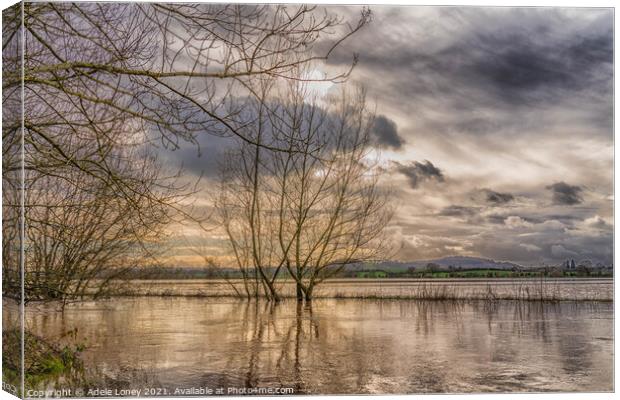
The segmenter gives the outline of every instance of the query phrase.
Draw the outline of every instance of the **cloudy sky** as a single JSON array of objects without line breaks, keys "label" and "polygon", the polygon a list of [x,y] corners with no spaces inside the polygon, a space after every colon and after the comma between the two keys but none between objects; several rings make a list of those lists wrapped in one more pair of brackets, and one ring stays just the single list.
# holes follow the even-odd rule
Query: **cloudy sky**
[{"label": "cloudy sky", "polygon": [[[330,60],[326,69],[347,66],[354,51],[360,59],[351,80],[365,86],[378,111],[374,134],[385,168],[384,182],[393,188],[397,210],[390,231],[399,248],[395,258],[406,261],[453,255],[480,256],[526,264],[557,263],[570,258],[612,263],[613,243],[613,115],[612,111],[613,45],[613,11],[609,9],[396,7],[374,6],[372,23],[344,44]],[[209,139],[199,160],[188,150],[175,154],[191,170],[212,174],[225,139]],[[360,11],[359,7],[340,7],[334,10],[354,22]]]}]

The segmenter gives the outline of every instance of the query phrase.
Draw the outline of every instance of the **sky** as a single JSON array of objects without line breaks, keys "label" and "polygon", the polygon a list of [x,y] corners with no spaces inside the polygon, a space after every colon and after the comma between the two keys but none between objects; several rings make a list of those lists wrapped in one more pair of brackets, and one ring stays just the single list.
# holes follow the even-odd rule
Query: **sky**
[{"label": "sky", "polygon": [[[454,255],[483,257],[529,265],[558,264],[568,259],[613,263],[613,11],[609,9],[433,7],[406,7],[372,6],[372,22],[347,41],[329,58],[325,72],[348,66],[353,52],[359,54],[359,61],[348,83],[364,85],[377,111],[373,134],[384,168],[382,183],[392,188],[396,213],[388,230],[398,249],[392,258],[403,261],[422,260]],[[203,183],[207,188],[228,139],[204,138],[199,158],[194,148],[185,148],[169,156],[172,161],[181,162],[190,173],[205,175]],[[358,7],[329,7],[353,24],[362,9]],[[190,261],[186,240],[177,242],[178,262]],[[214,250],[225,240],[214,233],[206,239]],[[329,84],[320,90],[331,91]]]}]

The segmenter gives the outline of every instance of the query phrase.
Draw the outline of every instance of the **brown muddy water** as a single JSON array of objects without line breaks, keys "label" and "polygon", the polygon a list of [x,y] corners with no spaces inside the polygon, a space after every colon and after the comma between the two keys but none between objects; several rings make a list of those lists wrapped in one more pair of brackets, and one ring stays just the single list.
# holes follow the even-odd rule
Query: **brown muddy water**
[{"label": "brown muddy water", "polygon": [[[420,299],[469,299],[574,300],[590,300],[611,301],[613,297],[613,278],[534,278],[452,279],[441,278],[439,279],[330,279],[317,286],[314,294],[315,298],[397,298]],[[126,294],[143,295],[188,296],[228,296],[235,295],[235,287],[239,292],[244,293],[242,280],[194,279],[186,280],[133,280],[126,284],[122,292]],[[278,291],[282,296],[295,297],[295,289],[292,281],[277,281]]]},{"label": "brown muddy water", "polygon": [[242,390],[249,388],[289,388],[297,394],[345,394],[364,393],[387,394],[491,392],[613,391],[613,303],[609,302],[428,301],[410,300],[318,299],[308,308],[288,299],[276,305],[261,301],[248,301],[230,298],[172,297],[126,297],[103,301],[71,304],[62,312],[49,305],[28,305],[26,314],[27,328],[34,333],[53,339],[74,328],[78,329],[77,338],[87,345],[82,356],[89,371],[106,382],[101,389],[136,389],[128,394],[144,396],[146,389],[159,391],[160,396],[186,395],[207,389]]}]

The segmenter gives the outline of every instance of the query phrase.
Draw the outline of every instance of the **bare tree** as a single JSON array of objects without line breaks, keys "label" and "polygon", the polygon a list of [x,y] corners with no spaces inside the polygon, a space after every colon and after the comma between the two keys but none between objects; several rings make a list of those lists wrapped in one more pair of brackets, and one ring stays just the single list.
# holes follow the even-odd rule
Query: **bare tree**
[{"label": "bare tree", "polygon": [[[48,153],[38,154],[40,161],[36,168],[54,168],[58,162],[66,162],[91,174],[99,179],[106,179],[109,171],[101,160],[91,158],[99,149],[95,139],[88,144],[94,153],[83,154],[84,159],[76,159],[65,153],[58,139],[68,135],[99,137],[101,127],[121,119],[130,128],[152,132],[151,141],[175,149],[182,139],[197,144],[196,134],[232,135],[250,141],[240,130],[248,122],[243,119],[243,103],[232,99],[253,95],[249,84],[258,76],[292,79],[291,72],[297,65],[328,57],[335,47],[369,21],[369,12],[365,10],[356,26],[346,29],[340,19],[311,7],[257,6],[199,4],[24,3],[24,77],[17,71],[7,71],[3,86],[4,90],[12,90],[24,85],[25,121],[25,137],[31,145],[49,144]],[[329,39],[330,34],[345,29],[319,54],[315,44]],[[21,24],[21,14],[15,13],[6,23]],[[346,71],[323,79],[340,80],[349,75]]]},{"label": "bare tree", "polygon": [[213,247],[207,244],[212,240],[205,233],[197,239],[191,240],[186,238],[187,247],[197,256],[201,258],[203,262],[203,266],[208,272],[209,277],[224,280],[226,283],[238,297],[247,297],[247,299],[258,296],[258,286],[256,281],[251,281],[248,277],[249,275],[247,270],[248,260],[244,255],[237,255],[241,258],[237,263],[238,269],[241,274],[243,286],[241,290],[237,287],[237,279],[232,279],[228,276],[227,271],[222,268],[213,255]]},{"label": "bare tree", "polygon": [[[28,281],[32,299],[82,295],[85,287],[75,283],[101,277],[103,270],[118,270],[121,264],[134,265],[127,260],[163,232],[161,228],[175,216],[194,217],[180,202],[192,192],[177,182],[178,172],[167,177],[162,175],[155,159],[142,154],[154,145],[177,149],[181,140],[197,144],[197,134],[232,136],[250,144],[252,139],[243,134],[248,122],[243,111],[253,95],[252,83],[263,75],[275,80],[297,79],[291,73],[296,66],[327,58],[336,46],[368,22],[370,15],[366,9],[356,25],[349,27],[340,19],[312,7],[256,6],[199,4],[24,3],[3,15],[5,25],[15,29],[3,33],[3,65],[19,64],[23,55],[23,77],[21,68],[4,68],[3,91],[7,93],[23,91],[24,116],[4,125],[3,140],[7,155],[17,154],[3,162],[4,174],[21,174],[21,139],[25,144],[23,152],[28,197],[25,211],[28,234]],[[349,70],[323,78],[330,80],[346,80]],[[15,43],[23,44],[23,53],[4,50]],[[69,282],[58,278],[64,272]],[[95,251],[96,241],[104,243]]]},{"label": "bare tree", "polygon": [[[166,205],[176,202],[176,188],[163,188],[159,169],[154,158],[148,154],[136,154],[141,149],[128,147],[114,151],[118,158],[110,157],[106,160],[113,165],[115,173],[128,183],[133,192],[119,195],[114,188],[78,170],[64,171],[61,177],[37,174],[30,170],[27,180],[30,184],[25,203],[26,220],[28,224],[26,231],[25,287],[26,301],[39,300],[62,300],[63,304],[70,300],[87,297],[96,298],[110,294],[118,285],[126,272],[144,265],[155,258],[166,235],[165,228],[172,220],[172,210]],[[142,194],[149,191],[148,197]]]},{"label": "bare tree", "polygon": [[[235,157],[231,156],[224,168],[220,185],[221,201],[216,202],[221,225],[226,227],[231,249],[237,254],[240,248],[251,254],[251,266],[257,270],[270,298],[278,300],[276,279],[284,269],[296,283],[298,299],[311,300],[316,286],[349,263],[377,258],[386,249],[384,231],[391,217],[387,194],[378,184],[378,170],[368,138],[374,119],[367,109],[364,92],[360,91],[351,96],[345,91],[337,96],[314,100],[306,82],[292,82],[284,88],[277,88],[278,96],[265,97],[255,105],[255,122],[251,127],[255,144],[241,143]],[[269,151],[259,145],[265,142],[284,151]],[[269,112],[263,112],[268,103]]]},{"label": "bare tree", "polygon": [[[22,95],[20,87],[3,88],[2,97],[2,233],[2,282],[3,296],[21,300],[21,219],[23,212],[21,205],[23,192],[21,167],[22,161],[21,125],[22,117]],[[18,17],[20,9],[19,4],[3,10],[2,16],[3,21],[2,62],[3,76],[19,76],[21,69],[21,60],[22,48],[19,33]],[[4,311],[8,314],[12,311],[8,308]]]}]

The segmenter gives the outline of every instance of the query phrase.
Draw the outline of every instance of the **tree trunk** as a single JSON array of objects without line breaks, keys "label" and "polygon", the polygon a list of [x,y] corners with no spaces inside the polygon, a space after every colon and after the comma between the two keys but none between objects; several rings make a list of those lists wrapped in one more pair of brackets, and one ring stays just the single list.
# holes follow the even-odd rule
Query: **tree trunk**
[{"label": "tree trunk", "polygon": [[302,288],[300,284],[298,283],[296,283],[296,297],[298,302],[302,302],[304,297],[303,294]]},{"label": "tree trunk", "polygon": [[277,303],[278,302],[281,300],[275,289],[275,288],[270,285],[270,288],[273,301]]},{"label": "tree trunk", "polygon": [[274,286],[261,272],[261,281],[263,285],[264,290],[268,300],[273,300],[274,302],[278,302],[280,301],[280,297],[278,295],[277,291]]},{"label": "tree trunk", "polygon": [[301,272],[298,268],[297,272],[296,289],[296,297],[298,302],[302,302],[304,297],[303,289],[301,283]]},{"label": "tree trunk", "polygon": [[306,289],[305,294],[305,301],[309,303],[312,301],[312,297],[313,287],[315,286],[311,285]]}]

